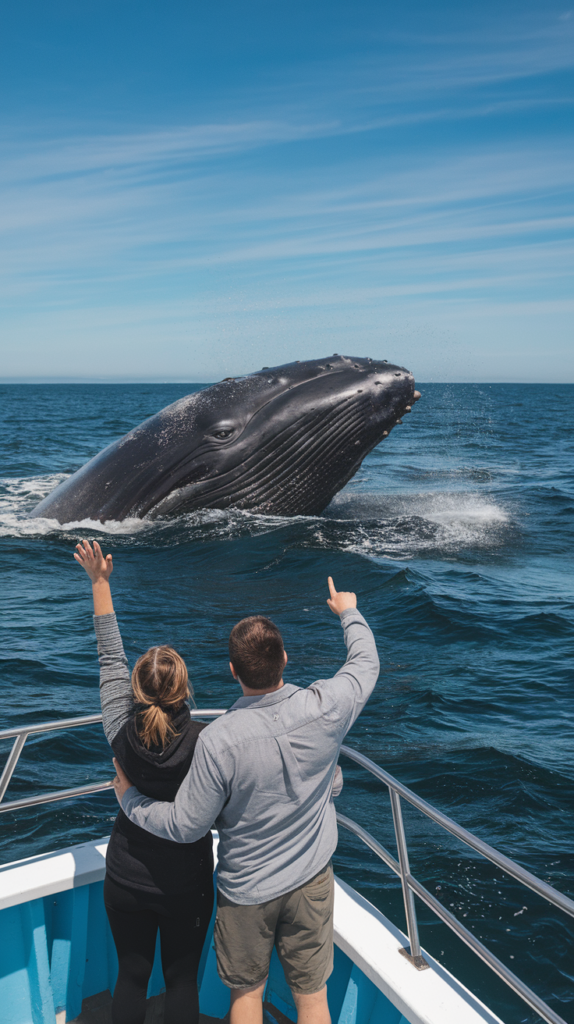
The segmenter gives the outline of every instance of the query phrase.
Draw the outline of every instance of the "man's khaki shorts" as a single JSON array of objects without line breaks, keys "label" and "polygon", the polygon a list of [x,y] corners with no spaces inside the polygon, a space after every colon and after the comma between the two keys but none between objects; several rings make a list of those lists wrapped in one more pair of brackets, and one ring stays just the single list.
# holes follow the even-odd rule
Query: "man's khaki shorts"
[{"label": "man's khaki shorts", "polygon": [[254,905],[241,905],[234,903],[218,892],[214,934],[218,973],[224,984],[233,989],[249,988],[262,983],[268,974],[272,952],[275,944],[288,983],[293,993],[310,994],[321,991],[333,969],[333,924],[334,882],[332,865],[328,864],[326,868],[301,887],[265,903]]}]

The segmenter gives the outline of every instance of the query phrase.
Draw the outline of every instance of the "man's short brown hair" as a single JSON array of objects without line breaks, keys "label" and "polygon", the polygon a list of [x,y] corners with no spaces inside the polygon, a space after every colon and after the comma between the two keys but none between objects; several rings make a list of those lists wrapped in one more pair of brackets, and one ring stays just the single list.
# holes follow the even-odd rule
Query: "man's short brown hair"
[{"label": "man's short brown hair", "polygon": [[234,626],[229,639],[229,649],[230,659],[241,682],[251,689],[269,689],[277,686],[281,680],[285,664],[283,638],[275,623],[263,616],[251,616],[242,620]]}]

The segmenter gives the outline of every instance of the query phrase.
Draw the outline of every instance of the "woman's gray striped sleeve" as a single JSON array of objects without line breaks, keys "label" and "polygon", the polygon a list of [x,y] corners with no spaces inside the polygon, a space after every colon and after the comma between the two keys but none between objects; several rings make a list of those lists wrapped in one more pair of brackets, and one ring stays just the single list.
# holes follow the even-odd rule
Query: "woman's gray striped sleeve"
[{"label": "woman's gray striped sleeve", "polygon": [[113,613],[94,617],[94,621],[100,667],[100,694],[104,731],[110,745],[120,729],[133,713],[134,705],[130,674],[117,622],[116,615]]}]

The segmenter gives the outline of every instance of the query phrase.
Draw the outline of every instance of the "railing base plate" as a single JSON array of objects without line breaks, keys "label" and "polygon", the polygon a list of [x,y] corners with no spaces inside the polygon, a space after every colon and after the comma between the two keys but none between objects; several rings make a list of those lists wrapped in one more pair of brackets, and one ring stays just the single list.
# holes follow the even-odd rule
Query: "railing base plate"
[{"label": "railing base plate", "polygon": [[412,956],[407,948],[399,947],[399,953],[405,957],[418,971],[421,971],[430,968],[429,964],[422,955],[416,956]]}]

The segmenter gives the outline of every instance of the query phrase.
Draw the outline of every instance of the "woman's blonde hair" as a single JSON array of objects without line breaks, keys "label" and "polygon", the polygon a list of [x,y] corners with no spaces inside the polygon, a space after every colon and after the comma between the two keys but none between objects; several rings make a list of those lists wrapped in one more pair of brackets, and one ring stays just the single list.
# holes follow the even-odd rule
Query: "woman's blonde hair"
[{"label": "woman's blonde hair", "polygon": [[138,715],[138,733],[143,744],[149,749],[152,745],[165,746],[177,735],[172,725],[170,712],[176,711],[193,693],[189,683],[186,665],[180,655],[170,646],[159,646],[151,648],[139,658],[134,667],[131,680],[135,700],[145,708]]}]

